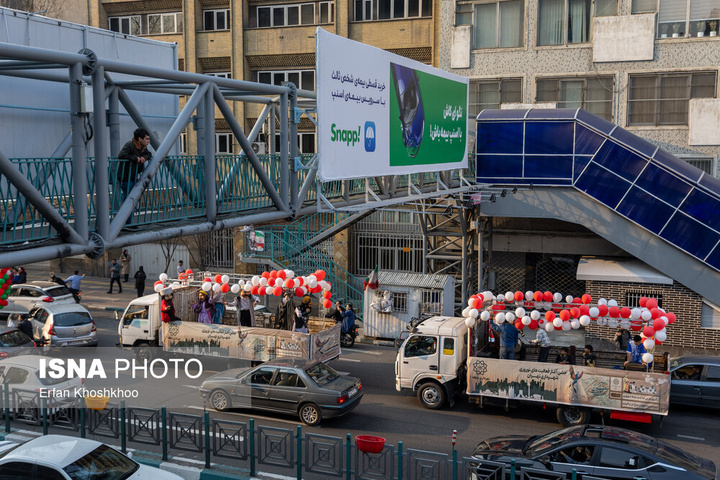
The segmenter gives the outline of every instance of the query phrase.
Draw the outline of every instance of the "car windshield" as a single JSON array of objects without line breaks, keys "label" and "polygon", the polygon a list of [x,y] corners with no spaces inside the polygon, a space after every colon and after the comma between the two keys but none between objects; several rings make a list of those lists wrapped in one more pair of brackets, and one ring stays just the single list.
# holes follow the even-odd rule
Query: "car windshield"
[{"label": "car windshield", "polygon": [[69,475],[71,479],[84,480],[122,480],[128,478],[139,468],[139,464],[111,448],[105,445],[102,445],[64,468],[64,471]]},{"label": "car windshield", "polygon": [[53,321],[54,325],[62,327],[77,326],[88,324],[91,322],[91,318],[89,314],[85,312],[66,312],[68,313],[55,314]]},{"label": "car windshield", "polygon": [[47,289],[46,290],[46,291],[50,296],[54,298],[66,295],[71,295],[71,293],[66,286],[59,285],[56,287],[51,287]]},{"label": "car windshield", "polygon": [[24,345],[30,343],[32,340],[26,335],[18,330],[14,330],[0,334],[0,346],[7,347],[15,347]]},{"label": "car windshield", "polygon": [[582,427],[569,427],[571,428],[562,429],[543,436],[535,437],[531,437],[523,449],[523,453],[529,457],[536,457],[541,455],[545,452],[559,445],[578,438],[582,436]]},{"label": "car windshield", "polygon": [[308,375],[317,385],[321,387],[326,385],[340,376],[340,374],[330,367],[322,363],[317,363],[304,370]]}]

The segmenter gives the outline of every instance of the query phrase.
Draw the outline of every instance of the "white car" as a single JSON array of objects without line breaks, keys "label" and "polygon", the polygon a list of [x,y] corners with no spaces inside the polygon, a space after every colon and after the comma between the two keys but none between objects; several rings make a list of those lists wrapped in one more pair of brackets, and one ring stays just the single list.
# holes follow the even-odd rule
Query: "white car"
[{"label": "white car", "polygon": [[139,464],[127,456],[103,443],[93,440],[60,435],[45,435],[20,444],[7,441],[0,442],[0,478],[18,480],[44,479],[61,480],[101,479],[116,480],[183,480],[180,476],[160,469]]},{"label": "white car", "polygon": [[47,281],[35,281],[28,283],[11,285],[7,299],[8,305],[0,310],[0,318],[6,318],[11,314],[17,314],[26,315],[34,308],[51,304],[76,304],[75,300],[72,294],[66,286]]},{"label": "white car", "polygon": [[32,323],[34,338],[38,340],[42,339],[52,346],[94,346],[98,344],[98,334],[96,326],[89,311],[84,307],[74,302],[70,304],[49,304],[36,308],[30,312],[30,319]]}]

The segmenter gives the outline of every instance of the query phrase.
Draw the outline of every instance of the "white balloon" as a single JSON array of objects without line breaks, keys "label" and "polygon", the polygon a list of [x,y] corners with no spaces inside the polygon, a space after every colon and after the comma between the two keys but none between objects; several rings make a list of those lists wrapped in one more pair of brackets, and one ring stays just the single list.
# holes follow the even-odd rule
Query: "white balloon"
[{"label": "white balloon", "polygon": [[569,322],[571,326],[572,329],[579,329],[580,327],[580,323],[578,319],[574,319]]},{"label": "white balloon", "polygon": [[520,307],[519,307],[515,310],[515,314],[517,318],[521,318],[521,317],[525,316],[526,312],[524,308]]},{"label": "white balloon", "polygon": [[504,298],[506,302],[510,302],[514,300],[514,293],[509,291],[505,293]]},{"label": "white balloon", "polygon": [[241,288],[239,284],[233,284],[230,289],[232,293],[236,294],[239,293],[240,289]]},{"label": "white balloon", "polygon": [[652,317],[652,315],[650,311],[646,309],[642,311],[641,316],[642,320],[647,321],[649,321]]},{"label": "white balloon", "polygon": [[611,317],[607,319],[607,326],[611,328],[615,328],[618,326],[618,322],[617,319]]},{"label": "white balloon", "polygon": [[178,281],[175,281],[171,284],[173,285],[177,285],[178,286],[182,284]]},{"label": "white balloon", "polygon": [[654,358],[652,353],[646,353],[642,355],[642,359],[644,363],[648,364],[653,362]]},{"label": "white balloon", "polygon": [[328,290],[330,289],[330,285],[327,281],[323,280],[318,282],[318,286],[319,284],[323,290]]},{"label": "white balloon", "polygon": [[570,322],[563,322],[562,329],[563,331],[567,331],[571,330],[572,326],[571,326]]},{"label": "white balloon", "polygon": [[610,307],[618,306],[618,304],[617,300],[613,299],[612,299],[608,301],[607,306]]},{"label": "white balloon", "polygon": [[473,308],[474,309],[470,309],[469,314],[470,317],[474,319],[477,318],[477,317],[479,314],[478,310]]},{"label": "white balloon", "polygon": [[624,329],[629,329],[631,323],[629,319],[622,319],[620,322],[620,326]]},{"label": "white balloon", "polygon": [[220,292],[221,288],[221,285],[219,284],[214,284],[212,287],[213,292],[217,293]]},{"label": "white balloon", "polygon": [[667,334],[665,329],[661,329],[663,330],[656,331],[655,335],[655,339],[658,341],[663,342],[667,339]]},{"label": "white balloon", "polygon": [[465,319],[465,323],[468,328],[472,328],[475,324],[475,318],[469,317]]},{"label": "white balloon", "polygon": [[306,285],[310,288],[315,288],[317,285],[317,279],[313,276],[309,276],[307,280]]},{"label": "white balloon", "polygon": [[481,320],[486,321],[488,321],[490,317],[490,312],[486,310],[485,310],[481,312],[480,316]]},{"label": "white balloon", "polygon": [[552,302],[544,302],[543,307],[546,310],[552,310]]},{"label": "white balloon", "polygon": [[591,307],[588,312],[590,317],[593,318],[597,318],[599,315],[599,309],[596,307]]},{"label": "white balloon", "polygon": [[295,272],[292,270],[286,270],[286,278],[291,279],[293,279],[295,276]]},{"label": "white balloon", "polygon": [[301,280],[297,278],[293,279],[294,284],[294,288],[297,288],[301,286]]},{"label": "white balloon", "polygon": [[591,320],[589,316],[587,315],[582,315],[581,317],[580,315],[579,321],[580,325],[584,326],[588,326],[590,324]]},{"label": "white balloon", "polygon": [[225,284],[229,283],[230,279],[229,275],[222,275],[221,278],[221,282]]},{"label": "white balloon", "polygon": [[526,315],[522,317],[521,321],[525,326],[530,325],[530,324],[532,321],[532,319],[528,316]]},{"label": "white balloon", "polygon": [[544,325],[545,329],[548,332],[550,332],[554,331],[554,326],[552,322],[549,322]]},{"label": "white balloon", "polygon": [[251,281],[253,286],[259,285],[260,281],[260,277],[261,279],[262,277],[256,275],[252,277]]},{"label": "white balloon", "polygon": [[163,283],[167,281],[168,279],[168,275],[165,273],[161,273],[159,276],[159,280],[163,282]]},{"label": "white balloon", "polygon": [[154,290],[159,293],[163,288],[165,288],[163,284],[158,284],[154,286]]},{"label": "white balloon", "polygon": [[253,287],[250,283],[247,283],[243,286],[243,290],[249,292],[251,291]]},{"label": "white balloon", "polygon": [[264,277],[261,277],[259,281],[259,285],[262,286],[267,286],[268,284],[268,279]]},{"label": "white balloon", "polygon": [[509,323],[513,323],[514,322],[516,318],[515,314],[509,312],[505,314],[505,321]]},{"label": "white balloon", "polygon": [[536,321],[540,319],[541,315],[539,311],[537,310],[532,310],[530,315],[531,319],[536,320]]},{"label": "white balloon", "polygon": [[501,323],[505,322],[505,314],[504,312],[500,312],[496,314],[494,319],[496,323],[500,324]]},{"label": "white balloon", "polygon": [[552,323],[554,327],[562,327],[563,323],[564,323],[562,319],[558,317],[555,317],[557,318],[553,319]]},{"label": "white balloon", "polygon": [[662,317],[658,317],[662,320],[663,320],[666,326],[669,324],[669,319],[665,316],[660,316]]},{"label": "white balloon", "polygon": [[633,320],[638,320],[641,316],[641,312],[640,308],[632,308],[631,310],[631,314],[630,318]]},{"label": "white balloon", "polygon": [[574,298],[570,295],[567,295],[565,301],[566,299],[566,303],[572,303],[573,299]]},{"label": "white balloon", "polygon": [[558,292],[556,292],[553,296],[553,301],[556,303],[558,303],[562,301],[562,294]]},{"label": "white balloon", "polygon": [[239,282],[237,282],[240,287],[243,287],[245,285],[246,281],[241,279],[239,280],[237,281]]},{"label": "white balloon", "polygon": [[533,300],[534,291],[526,291],[525,294],[525,298],[528,302],[529,301]]},{"label": "white balloon", "polygon": [[470,307],[467,307],[462,311],[461,316],[465,318],[469,317],[469,315]]},{"label": "white balloon", "polygon": [[597,320],[597,324],[601,326],[606,326],[607,324],[607,318],[605,317],[599,317]]},{"label": "white balloon", "polygon": [[474,298],[469,298],[468,301],[468,307],[472,307],[474,306],[473,304],[475,300]]},{"label": "white balloon", "polygon": [[212,286],[211,282],[204,282],[202,285],[202,290],[209,292]]},{"label": "white balloon", "polygon": [[643,345],[646,350],[650,350],[654,348],[655,344],[655,341],[651,338],[647,338],[643,341]]}]

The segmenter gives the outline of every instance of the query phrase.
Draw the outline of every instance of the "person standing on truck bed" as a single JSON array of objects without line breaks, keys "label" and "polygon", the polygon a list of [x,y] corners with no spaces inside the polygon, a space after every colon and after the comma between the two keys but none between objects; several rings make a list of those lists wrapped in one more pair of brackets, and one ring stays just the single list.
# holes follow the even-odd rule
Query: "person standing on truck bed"
[{"label": "person standing on truck bed", "polygon": [[160,306],[161,308],[161,321],[165,323],[176,321],[180,321],[180,318],[176,316],[175,309],[173,301],[173,297],[172,288],[168,287],[162,291],[162,298]]},{"label": "person standing on truck bed", "polygon": [[200,290],[198,293],[198,303],[190,305],[194,312],[198,314],[198,322],[208,324],[212,324],[212,319],[214,315],[215,309],[213,301],[206,291]]},{"label": "person standing on truck bed", "polygon": [[492,327],[493,331],[498,332],[500,336],[499,359],[508,359],[515,360],[515,350],[518,340],[518,331],[515,325],[505,322],[499,325],[493,323]]},{"label": "person standing on truck bed", "polygon": [[256,327],[254,308],[258,301],[257,297],[253,296],[250,292],[243,289],[237,297],[236,300],[226,305],[235,306],[237,313],[238,326],[251,327]]},{"label": "person standing on truck bed", "polygon": [[278,303],[275,314],[274,323],[272,328],[284,330],[291,330],[294,326],[294,314],[296,307],[293,300],[293,293],[290,291],[286,291],[283,295],[281,302]]},{"label": "person standing on truck bed", "polygon": [[538,362],[547,362],[551,344],[547,331],[543,328],[538,328],[536,331],[536,339],[530,342],[540,345],[539,351]]},{"label": "person standing on truck bed", "polygon": [[583,366],[596,367],[596,357],[593,351],[594,350],[592,345],[588,344],[585,347],[583,354],[582,353],[583,359]]}]

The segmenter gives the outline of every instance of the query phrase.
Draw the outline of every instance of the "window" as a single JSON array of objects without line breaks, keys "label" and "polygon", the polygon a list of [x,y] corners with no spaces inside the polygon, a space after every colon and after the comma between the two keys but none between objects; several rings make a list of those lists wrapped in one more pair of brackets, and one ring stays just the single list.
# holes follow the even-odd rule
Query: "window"
[{"label": "window", "polygon": [[148,16],[148,34],[152,35],[155,34],[182,33],[183,31],[183,19],[182,12],[177,12],[173,13],[149,14]]},{"label": "window", "polygon": [[626,307],[632,308],[639,307],[639,301],[641,297],[654,298],[658,301],[658,307],[662,308],[662,292],[626,292]]},{"label": "window", "polygon": [[[524,8],[522,0],[513,0],[490,3],[473,4],[474,16],[473,23],[473,48],[491,48],[518,47],[523,45]],[[464,11],[461,15],[462,21],[466,22],[471,15]],[[463,9],[467,10],[467,6],[462,5]]]},{"label": "window", "polygon": [[720,329],[720,307],[713,304],[706,300],[704,300],[702,305],[701,316],[701,328]]},{"label": "window", "polygon": [[714,157],[690,157],[682,156],[681,159],[693,166],[705,172],[706,174],[713,175],[714,168],[713,167]]},{"label": "window", "polygon": [[20,368],[14,367],[10,367],[4,375],[3,382],[7,382],[9,384],[22,384],[27,380],[29,373],[28,371]]},{"label": "window", "polygon": [[717,72],[696,72],[691,73],[653,74],[630,75],[629,79],[628,108],[628,125],[688,125],[689,98],[716,98],[716,92]]},{"label": "window", "polygon": [[443,354],[445,355],[449,355],[449,356],[453,355],[455,351],[454,344],[454,339],[452,338],[444,338],[443,343]]},{"label": "window", "polygon": [[437,351],[437,338],[430,336],[426,336],[418,335],[411,338],[406,345],[404,353],[405,357],[410,357],[434,355]]},{"label": "window", "polygon": [[115,17],[109,17],[109,28],[111,31],[133,35],[142,35],[142,23],[140,15],[133,15],[135,16]]},{"label": "window", "polygon": [[443,308],[442,299],[442,290],[420,290],[421,297],[420,312],[421,314],[442,315]]},{"label": "window", "polygon": [[[600,455],[598,462],[598,467],[608,467],[612,468],[634,470],[642,468],[645,466],[642,457],[635,455],[633,452],[625,451],[605,446],[601,448]],[[602,469],[600,472],[596,471],[596,474],[605,472]]]},{"label": "window", "polygon": [[655,13],[657,10],[657,0],[632,0],[632,4],[631,13],[636,14]]},{"label": "window", "polygon": [[274,368],[265,367],[258,370],[251,374],[249,381],[249,383],[256,384],[270,384],[271,381],[275,372]]},{"label": "window", "polygon": [[234,138],[232,133],[216,133],[216,144],[215,153],[220,154],[233,154],[233,140]]},{"label": "window", "polygon": [[397,313],[408,313],[408,293],[402,293],[394,292],[393,295],[394,311]]},{"label": "window", "polygon": [[250,28],[263,27],[271,27],[301,25],[310,25],[318,23],[328,23],[333,20],[334,10],[334,2],[320,2],[318,5],[318,18],[316,18],[316,12],[315,3],[285,5],[261,6],[250,8],[249,25]]},{"label": "window", "polygon": [[[298,145],[299,153],[304,154],[309,154],[316,153],[316,148],[315,133],[305,132],[298,132]],[[279,133],[275,135],[275,152],[280,152],[280,137]]]},{"label": "window", "polygon": [[323,24],[324,23],[330,23],[334,22],[334,2],[327,1],[325,2],[321,2],[318,4],[319,8],[318,21],[317,23]]},{"label": "window", "polygon": [[716,31],[720,18],[720,0],[659,0],[658,25],[658,34],[662,39],[662,35],[679,37],[690,36],[708,36],[711,31]]},{"label": "window", "polygon": [[183,154],[187,154],[188,151],[187,146],[187,133],[183,132],[184,133],[181,133],[179,138],[180,144],[180,153]]},{"label": "window", "polygon": [[706,381],[719,382],[720,382],[720,367],[718,366],[713,365],[709,365],[707,369],[706,376]]},{"label": "window", "polygon": [[589,41],[590,19],[592,0],[540,0],[539,5],[538,45],[556,45],[584,43]]},{"label": "window", "polygon": [[581,108],[609,121],[613,119],[612,110],[614,83],[614,77],[610,76],[579,78],[561,78],[537,79],[536,102],[555,102],[558,108]]},{"label": "window", "polygon": [[602,16],[614,16],[618,14],[618,0],[595,0],[595,16],[599,17]]},{"label": "window", "polygon": [[206,75],[212,76],[220,78],[224,78],[231,79],[232,77],[231,72],[207,72]]},{"label": "window", "polygon": [[278,386],[291,387],[296,387],[298,380],[298,376],[296,372],[292,370],[281,369],[275,379],[273,384]]},{"label": "window", "polygon": [[217,10],[203,10],[203,28],[205,31],[224,30],[229,29],[230,11],[229,9],[221,9]]},{"label": "window", "polygon": [[428,17],[432,15],[432,0],[354,0],[355,12],[355,21],[364,21],[405,18],[424,17]]},{"label": "window", "polygon": [[262,71],[258,72],[258,82],[273,85],[281,85],[287,82],[291,82],[295,84],[298,89],[315,91],[315,70],[295,70],[293,71]]},{"label": "window", "polygon": [[469,114],[475,116],[485,109],[498,109],[504,103],[520,103],[522,100],[522,79],[517,78],[515,79],[483,80],[470,82]]}]

